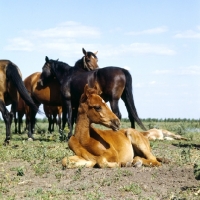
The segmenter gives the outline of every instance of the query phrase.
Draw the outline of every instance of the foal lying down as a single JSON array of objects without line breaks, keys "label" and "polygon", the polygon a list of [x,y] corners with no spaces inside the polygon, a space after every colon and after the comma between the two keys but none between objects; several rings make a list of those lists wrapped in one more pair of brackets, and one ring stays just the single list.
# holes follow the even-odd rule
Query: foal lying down
[{"label": "foal lying down", "polygon": [[[155,157],[151,152],[150,144],[148,139],[141,133],[132,128],[124,129],[119,130],[120,122],[116,116],[110,109],[99,95],[99,90],[97,83],[94,88],[89,88],[87,84],[84,89],[84,92],[81,97],[80,104],[78,110],[78,116],[77,120],[74,135],[70,139],[68,143],[69,147],[75,154],[74,156],[66,157],[62,159],[62,163],[63,167],[72,168],[83,166],[88,167],[109,167],[111,168],[116,167],[137,166],[141,166],[142,164],[146,166],[161,166],[160,160]],[[103,130],[95,128],[91,125],[93,123],[100,124],[112,129],[113,130]]]},{"label": "foal lying down", "polygon": [[141,132],[142,134],[150,140],[188,140],[187,138],[180,136],[182,135],[177,135],[173,133],[163,129],[157,129],[153,128],[155,129],[149,129],[151,130]]}]

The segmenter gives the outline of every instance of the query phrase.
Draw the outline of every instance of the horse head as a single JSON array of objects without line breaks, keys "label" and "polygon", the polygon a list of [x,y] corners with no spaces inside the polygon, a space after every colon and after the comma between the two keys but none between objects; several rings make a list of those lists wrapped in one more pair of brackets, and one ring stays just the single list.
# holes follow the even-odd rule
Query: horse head
[{"label": "horse head", "polygon": [[81,97],[79,109],[78,108],[79,113],[84,113],[86,112],[89,119],[91,123],[94,123],[103,125],[116,131],[117,130],[119,130],[120,125],[120,121],[118,117],[114,114],[105,102],[99,95],[100,93],[101,95],[101,91],[99,87],[98,83],[95,83],[95,86],[92,88],[89,87],[88,84],[85,85],[84,92]]},{"label": "horse head", "polygon": [[89,71],[94,70],[98,68],[99,68],[98,63],[97,65],[98,59],[96,55],[98,52],[98,51],[94,53],[90,52],[88,52],[83,48],[82,47],[82,51],[84,55],[82,59],[83,61],[83,66],[84,70],[85,70]]},{"label": "horse head", "polygon": [[44,86],[44,82],[46,82],[49,78],[53,76],[52,69],[52,61],[54,60],[50,60],[46,55],[45,59],[45,63],[43,67],[42,66],[42,71],[39,81],[38,79],[38,83],[42,86]]}]

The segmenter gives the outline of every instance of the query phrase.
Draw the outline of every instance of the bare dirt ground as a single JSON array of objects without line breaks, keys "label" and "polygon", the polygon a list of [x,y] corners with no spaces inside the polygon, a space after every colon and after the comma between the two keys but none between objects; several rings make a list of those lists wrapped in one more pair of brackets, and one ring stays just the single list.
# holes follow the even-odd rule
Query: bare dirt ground
[{"label": "bare dirt ground", "polygon": [[[158,168],[152,168],[146,167],[134,168],[100,169],[96,168],[90,169],[84,168],[62,170],[60,160],[53,159],[46,168],[49,168],[43,174],[36,173],[36,166],[41,166],[40,170],[45,167],[46,163],[40,165],[35,161],[25,161],[21,159],[14,159],[11,161],[6,161],[0,162],[1,171],[0,172],[1,179],[0,186],[0,199],[81,199],[113,199],[150,199],[171,199],[175,200],[192,199],[200,199],[200,182],[195,179],[193,171],[193,164],[189,162],[184,164],[181,159],[175,163],[173,160],[168,164],[164,164]],[[180,147],[170,144],[166,144],[162,143],[156,145],[154,149],[155,154],[161,154],[164,158],[166,151],[171,150],[171,154],[165,155],[169,159]],[[200,149],[195,148],[190,150],[199,152]],[[22,170],[19,169],[23,166]]]}]

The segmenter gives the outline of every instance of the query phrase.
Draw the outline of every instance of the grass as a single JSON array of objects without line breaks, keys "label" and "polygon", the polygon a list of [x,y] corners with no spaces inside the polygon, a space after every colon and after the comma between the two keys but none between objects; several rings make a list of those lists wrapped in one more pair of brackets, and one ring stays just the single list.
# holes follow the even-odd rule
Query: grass
[{"label": "grass", "polygon": [[[116,191],[116,193],[121,195],[121,199],[131,199],[131,194],[140,199],[151,199],[143,196],[144,186],[134,182],[134,174],[133,170],[126,168],[107,169],[106,171],[99,169],[86,170],[85,168],[78,168],[73,170],[63,171],[60,162],[63,157],[73,155],[73,151],[70,151],[66,142],[60,142],[58,130],[51,134],[46,133],[48,125],[46,121],[41,120],[37,122],[35,138],[35,142],[28,142],[26,132],[21,135],[17,134],[12,135],[11,145],[7,146],[2,145],[5,138],[5,126],[3,122],[0,122],[0,171],[0,199],[49,199],[106,199],[117,199],[115,193],[111,193],[108,197],[109,192],[105,193],[109,188]],[[193,165],[200,160],[200,154],[197,146],[200,145],[200,125],[199,121],[186,122],[144,121],[145,126],[151,128],[161,128],[178,133],[190,139],[189,141],[155,141],[150,143],[154,154],[160,157],[164,157],[172,161],[169,165],[169,171],[175,165],[183,167]],[[179,193],[169,192],[166,198],[171,199],[189,199],[196,198],[195,194],[199,195],[200,186],[196,189],[188,188]],[[130,121],[122,121],[122,128],[130,127]],[[159,177],[155,170],[150,179],[153,181]],[[157,196],[159,191],[152,194],[152,199]],[[150,169],[142,168],[144,171]],[[33,181],[38,179],[38,183]],[[100,188],[104,188],[104,193]],[[113,189],[113,184],[116,188]],[[12,125],[12,132],[14,128]],[[95,174],[99,175],[97,178]]]}]

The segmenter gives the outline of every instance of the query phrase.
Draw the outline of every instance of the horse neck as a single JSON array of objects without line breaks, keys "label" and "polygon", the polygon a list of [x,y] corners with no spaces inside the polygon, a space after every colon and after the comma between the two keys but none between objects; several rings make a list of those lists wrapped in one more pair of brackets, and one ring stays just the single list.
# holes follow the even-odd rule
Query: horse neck
[{"label": "horse neck", "polygon": [[82,144],[86,142],[87,142],[90,137],[90,127],[91,123],[89,118],[87,117],[87,113],[85,112],[79,113],[81,112],[79,112],[76,122],[75,130],[74,135],[78,140],[79,138],[79,142],[80,140]]},{"label": "horse neck", "polygon": [[68,65],[63,63],[59,64],[58,64],[55,69],[54,72],[56,76],[56,77],[60,83],[61,84],[65,78],[67,74],[68,76],[69,72],[69,69],[72,68]]},{"label": "horse neck", "polygon": [[79,60],[76,62],[74,67],[76,70],[85,71],[84,66],[84,56],[83,58]]}]

